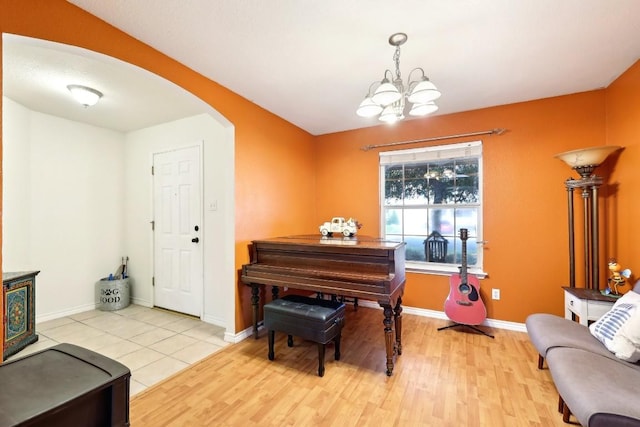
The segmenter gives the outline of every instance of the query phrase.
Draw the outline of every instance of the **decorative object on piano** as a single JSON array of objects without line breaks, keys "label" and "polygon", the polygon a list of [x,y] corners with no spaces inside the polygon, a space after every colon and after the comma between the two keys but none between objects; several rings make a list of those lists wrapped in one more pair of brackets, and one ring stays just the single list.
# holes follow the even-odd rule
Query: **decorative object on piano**
[{"label": "decorative object on piano", "polygon": [[452,320],[455,324],[439,328],[441,330],[457,326],[466,326],[476,331],[493,338],[493,336],[479,329],[474,327],[474,325],[480,325],[486,318],[486,308],[480,296],[480,287],[478,278],[474,275],[467,272],[467,251],[466,244],[468,237],[468,230],[462,227],[460,230],[462,264],[459,268],[461,272],[453,274],[450,278],[450,291],[444,306],[444,311],[448,318]]},{"label": "decorative object on piano", "polygon": [[608,263],[608,269],[610,270],[611,274],[608,280],[608,287],[601,293],[607,294],[622,295],[628,292],[631,288],[631,284],[626,280],[630,278],[632,273],[630,269],[624,269],[618,264],[616,260],[612,258]]},{"label": "decorative object on piano", "polygon": [[[410,71],[406,89],[403,84],[400,72],[400,46],[406,42],[408,37],[406,33],[393,33],[388,40],[389,44],[395,47],[395,52],[393,58],[395,65],[395,76],[389,69],[385,70],[383,79],[372,83],[369,88],[369,92],[359,106],[356,112],[360,117],[372,117],[378,115],[379,120],[388,123],[393,123],[404,119],[405,99],[413,104],[409,112],[410,116],[423,116],[438,110],[438,106],[433,102],[442,95],[436,87],[428,78],[422,68],[415,68]],[[416,79],[410,79],[414,72],[420,72]]]},{"label": "decorative object on piano", "polygon": [[331,236],[335,233],[339,233],[346,237],[350,237],[356,234],[357,232],[362,226],[356,219],[350,218],[346,221],[344,217],[335,217],[330,221],[326,222],[319,226],[320,233],[324,236]]},{"label": "decorative object on piano", "polygon": [[553,156],[563,161],[580,175],[579,179],[568,178],[565,182],[568,197],[569,259],[569,287],[576,287],[576,256],[574,224],[574,189],[581,189],[580,195],[583,203],[583,224],[585,224],[583,240],[584,244],[584,288],[598,290],[599,286],[600,267],[599,250],[600,246],[598,189],[603,183],[603,178],[595,175],[594,170],[614,152],[623,147],[617,146],[597,146],[583,149],[573,150],[561,153]]}]

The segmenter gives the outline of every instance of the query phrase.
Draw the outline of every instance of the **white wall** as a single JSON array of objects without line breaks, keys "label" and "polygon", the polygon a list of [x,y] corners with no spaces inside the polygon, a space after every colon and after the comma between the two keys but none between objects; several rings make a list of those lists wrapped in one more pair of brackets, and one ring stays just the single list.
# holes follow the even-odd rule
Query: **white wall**
[{"label": "white wall", "polygon": [[3,96],[3,158],[2,162],[3,172],[3,210],[2,214],[3,228],[2,251],[3,265],[3,271],[23,271],[31,269],[30,253],[31,231],[29,214],[31,210],[30,203],[31,173],[29,134],[30,111],[21,105]]},{"label": "white wall", "polygon": [[3,271],[41,270],[36,280],[36,319],[41,321],[95,308],[95,281],[115,271],[120,261],[124,247],[124,202],[122,194],[124,171],[124,135],[118,132],[79,123],[29,110],[3,96],[3,164],[7,167],[4,172],[3,223]]},{"label": "white wall", "polygon": [[[153,237],[150,224],[153,218],[151,167],[154,153],[178,147],[191,146],[202,143],[203,151],[203,209],[202,240],[204,255],[204,320],[225,327],[232,333],[235,329],[235,252],[234,167],[234,128],[223,119],[207,114],[192,117],[132,132],[126,135],[125,154],[125,197],[126,205],[125,234],[125,246],[130,259],[130,273],[135,282],[132,293],[134,302],[143,305],[153,306],[153,289],[151,283],[153,268]],[[210,209],[215,204],[215,210]]]},{"label": "white wall", "polygon": [[225,327],[232,335],[235,330],[235,290],[234,128],[215,111],[125,134],[32,111],[3,96],[3,271],[41,270],[36,281],[36,320],[40,322],[95,308],[95,282],[116,270],[122,256],[129,256],[129,274],[132,280],[132,298],[135,303],[153,307],[153,290],[151,283],[153,268],[153,244],[150,223],[152,219],[152,184],[150,172],[153,153],[203,142],[203,210],[202,238],[204,257],[204,320]]}]

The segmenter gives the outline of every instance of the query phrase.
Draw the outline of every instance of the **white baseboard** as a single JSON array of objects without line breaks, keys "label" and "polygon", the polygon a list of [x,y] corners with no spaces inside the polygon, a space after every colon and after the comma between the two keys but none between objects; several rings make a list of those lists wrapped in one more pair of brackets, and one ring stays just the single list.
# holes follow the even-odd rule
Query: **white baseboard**
[{"label": "white baseboard", "polygon": [[[54,312],[46,313],[40,315],[36,315],[36,324],[39,323],[48,321],[84,312],[98,309],[98,303],[94,303],[92,304],[86,304],[63,310]],[[141,300],[136,298],[131,298],[131,304],[139,305],[146,307],[152,307],[152,304],[145,300]]]},{"label": "white baseboard", "polygon": [[[236,334],[231,333],[227,332],[225,334],[225,342],[238,343],[249,337],[253,337],[253,326],[251,326]],[[263,330],[264,327],[260,324],[258,327],[259,332]]]},{"label": "white baseboard", "polygon": [[153,306],[153,304],[149,301],[145,300],[135,297],[131,297],[131,304],[139,305],[145,307],[152,308]]},{"label": "white baseboard", "polygon": [[227,329],[227,326],[224,320],[224,319],[215,316],[207,315],[203,315],[201,319],[203,321],[210,324],[221,327]]},{"label": "white baseboard", "polygon": [[[482,324],[483,326],[494,327],[494,328],[510,330],[521,332],[526,332],[526,328],[525,324],[521,323],[500,320],[490,319],[486,319]],[[440,311],[418,308],[403,306],[403,313],[426,317],[448,320],[448,318],[444,312]],[[371,308],[382,309],[379,305],[372,301],[365,300],[359,301],[359,305],[362,306]]]},{"label": "white baseboard", "polygon": [[[92,310],[97,308],[97,304],[90,304],[58,312],[41,315],[36,317],[36,323],[43,322]],[[526,326],[522,323],[491,319],[486,319],[482,324],[484,326],[521,332],[526,332]],[[440,311],[411,307],[403,306],[403,313],[426,317],[449,320],[444,312]],[[237,343],[253,335],[253,327],[251,326],[237,333],[225,332],[224,339],[226,342]],[[213,316],[205,316],[202,320],[217,326],[226,327],[222,320]],[[381,310],[381,308],[376,302],[365,300],[359,300],[359,306]],[[151,307],[147,301],[133,299],[132,303],[143,306]],[[260,331],[263,326],[259,326]]]},{"label": "white baseboard", "polygon": [[67,309],[60,311],[50,313],[46,313],[42,315],[37,315],[35,320],[36,324],[76,314],[96,309],[98,304],[87,304],[85,305],[79,306]]},{"label": "white baseboard", "polygon": [[[520,332],[526,332],[526,328],[525,324],[521,323],[490,319],[486,319],[482,324],[483,326]],[[403,313],[408,314],[439,319],[448,320],[448,318],[444,312],[440,311],[403,306]],[[236,334],[228,333],[225,334],[225,341],[234,343],[238,343],[246,338],[253,336],[253,328],[252,326]],[[381,310],[381,307],[376,302],[365,300],[359,300],[358,302],[359,306]],[[259,326],[259,330],[262,330],[263,326]]]}]

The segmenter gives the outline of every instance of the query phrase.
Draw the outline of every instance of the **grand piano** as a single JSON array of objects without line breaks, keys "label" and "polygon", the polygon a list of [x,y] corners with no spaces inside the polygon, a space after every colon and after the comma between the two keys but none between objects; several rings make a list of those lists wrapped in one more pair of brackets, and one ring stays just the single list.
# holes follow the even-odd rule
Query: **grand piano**
[{"label": "grand piano", "polygon": [[258,320],[260,291],[265,285],[272,286],[272,294],[274,299],[278,298],[280,287],[320,293],[325,294],[377,301],[383,309],[383,320],[386,349],[386,375],[392,375],[395,355],[400,355],[402,351],[401,338],[402,323],[401,321],[402,303],[405,281],[405,243],[392,242],[370,237],[359,236],[349,237],[330,237],[315,235],[300,235],[252,241],[250,245],[250,263],[242,266],[241,281],[252,288],[253,328],[254,336],[258,339]]}]

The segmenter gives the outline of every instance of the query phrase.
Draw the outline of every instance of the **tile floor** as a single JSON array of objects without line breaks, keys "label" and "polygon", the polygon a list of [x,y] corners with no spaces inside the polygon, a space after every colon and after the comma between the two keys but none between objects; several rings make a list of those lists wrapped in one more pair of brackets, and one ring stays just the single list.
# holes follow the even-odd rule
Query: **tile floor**
[{"label": "tile floor", "polygon": [[124,309],[116,311],[105,311],[93,310],[37,324],[35,328],[40,340],[7,359],[12,360],[43,349],[65,342],[81,346],[116,360],[131,369],[130,394],[134,395],[228,345],[224,340],[224,329],[220,327],[203,322],[196,318],[160,309],[130,305]]}]

